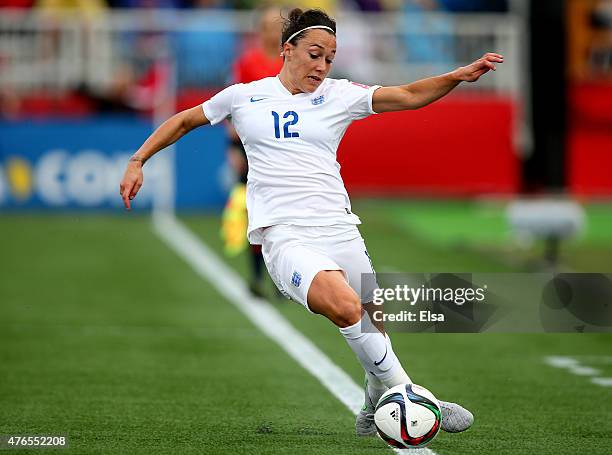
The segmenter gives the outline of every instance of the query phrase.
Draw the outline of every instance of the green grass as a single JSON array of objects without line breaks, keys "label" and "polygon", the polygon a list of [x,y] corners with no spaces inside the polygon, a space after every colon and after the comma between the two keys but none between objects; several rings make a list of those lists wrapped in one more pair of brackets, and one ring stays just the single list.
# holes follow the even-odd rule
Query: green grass
[{"label": "green grass", "polygon": [[[467,252],[477,253],[483,260],[487,257],[516,269],[537,268],[543,249],[542,242],[535,241],[527,245],[519,243],[510,228],[506,215],[506,202],[493,200],[475,201],[446,201],[442,200],[414,201],[391,200],[387,201],[371,200],[357,204],[356,211],[361,208],[392,225],[409,237],[427,242],[428,246],[445,249],[447,259],[449,250],[460,252],[462,256]],[[592,203],[584,206],[585,216],[585,227],[577,236],[562,243],[560,258],[561,266],[572,270],[588,272],[612,272],[612,205],[603,203]],[[493,271],[488,263],[486,271]]]},{"label": "green grass", "polygon": [[35,217],[3,216],[1,244],[4,259],[0,264],[1,282],[0,381],[0,434],[68,434],[74,453],[292,453],[312,450],[317,453],[375,453],[380,447],[380,441],[355,441],[351,429],[353,418],[345,408],[282,351],[258,331],[152,235],[148,221],[144,218],[62,217]]},{"label": "green grass", "polygon": [[[353,416],[330,393],[252,325],[154,236],[145,217],[3,215],[0,219],[0,276],[0,434],[33,433],[69,435],[73,453],[275,453],[358,454],[389,453],[379,440],[353,437]],[[477,421],[470,431],[458,435],[441,434],[430,447],[440,455],[461,454],[574,453],[607,454],[611,445],[610,390],[592,384],[586,379],[543,364],[545,355],[579,355],[585,363],[603,370],[603,375],[612,376],[612,363],[595,364],[597,356],[612,356],[612,335],[406,334],[393,334],[394,347],[414,381],[430,388],[442,399],[459,401],[474,411]],[[516,265],[471,245],[438,242],[417,234],[397,219],[398,202],[376,203],[365,201],[354,205],[364,222],[362,231],[377,267],[406,271],[518,271]],[[359,365],[334,326],[321,317],[310,315],[302,308],[285,300],[274,303],[284,316],[360,383],[363,378]],[[217,216],[187,216],[184,221],[216,251],[221,252]],[[227,262],[246,276],[246,258],[240,256]],[[599,234],[599,249],[607,249],[603,228]],[[575,246],[588,259],[589,244]]]}]

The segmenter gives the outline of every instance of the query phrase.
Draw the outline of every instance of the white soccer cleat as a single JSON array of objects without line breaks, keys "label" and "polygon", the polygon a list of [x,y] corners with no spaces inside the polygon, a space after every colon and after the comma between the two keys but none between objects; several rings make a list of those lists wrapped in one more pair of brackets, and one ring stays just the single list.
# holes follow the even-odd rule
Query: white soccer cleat
[{"label": "white soccer cleat", "polygon": [[356,419],[355,428],[357,436],[365,437],[376,436],[377,434],[377,430],[374,421],[374,409],[368,409],[366,410],[362,409],[357,415]]},{"label": "white soccer cleat", "polygon": [[[441,411],[441,429],[450,433],[456,433],[464,431],[470,428],[474,421],[474,417],[472,413],[458,404],[439,400]],[[368,394],[366,382],[364,406],[356,416],[355,428],[357,436],[368,437],[377,435],[377,429],[374,421],[375,405]]]},{"label": "white soccer cleat", "polygon": [[474,421],[474,417],[472,413],[458,404],[443,401],[439,401],[441,409],[441,429],[447,432],[455,433],[464,431],[471,427]]},{"label": "white soccer cleat", "polygon": [[375,406],[370,397],[367,389],[367,383],[366,381],[364,406],[356,416],[355,429],[357,436],[368,437],[377,435],[377,431],[374,420]]}]

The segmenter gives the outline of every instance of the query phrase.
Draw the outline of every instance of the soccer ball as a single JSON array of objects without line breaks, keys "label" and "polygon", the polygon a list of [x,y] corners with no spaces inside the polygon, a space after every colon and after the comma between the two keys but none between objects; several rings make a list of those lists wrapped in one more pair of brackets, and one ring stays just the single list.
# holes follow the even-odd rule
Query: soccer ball
[{"label": "soccer ball", "polygon": [[390,389],[381,397],[376,407],[374,418],[376,427],[381,438],[391,446],[403,449],[424,447],[432,441],[439,431],[441,420],[441,410],[439,402],[431,392],[425,388],[415,384],[401,384]]}]

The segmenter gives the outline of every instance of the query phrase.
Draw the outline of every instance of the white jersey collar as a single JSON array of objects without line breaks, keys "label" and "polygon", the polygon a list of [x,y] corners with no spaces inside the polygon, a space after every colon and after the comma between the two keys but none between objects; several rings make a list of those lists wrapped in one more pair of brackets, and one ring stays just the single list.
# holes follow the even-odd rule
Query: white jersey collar
[{"label": "white jersey collar", "polygon": [[319,86],[315,91],[316,92],[309,93],[305,92],[299,93],[294,95],[285,87],[280,79],[280,75],[277,75],[276,78],[277,85],[280,91],[285,95],[291,97],[308,97],[316,95],[324,84],[327,78],[323,80]]}]

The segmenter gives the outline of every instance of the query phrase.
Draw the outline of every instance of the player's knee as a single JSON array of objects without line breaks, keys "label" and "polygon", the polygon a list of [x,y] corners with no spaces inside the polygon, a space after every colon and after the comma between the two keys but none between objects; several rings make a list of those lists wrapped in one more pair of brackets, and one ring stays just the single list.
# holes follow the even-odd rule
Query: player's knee
[{"label": "player's knee", "polygon": [[348,286],[344,278],[337,272],[320,272],[315,278],[308,293],[308,304],[310,309],[315,313],[324,315],[326,317],[339,327],[346,327],[355,324],[360,321],[362,309],[360,299],[353,289]]},{"label": "player's knee", "polygon": [[357,295],[353,293],[345,293],[344,295],[340,296],[334,305],[333,318],[334,322],[341,328],[353,325],[359,322],[362,316],[362,305]]}]

